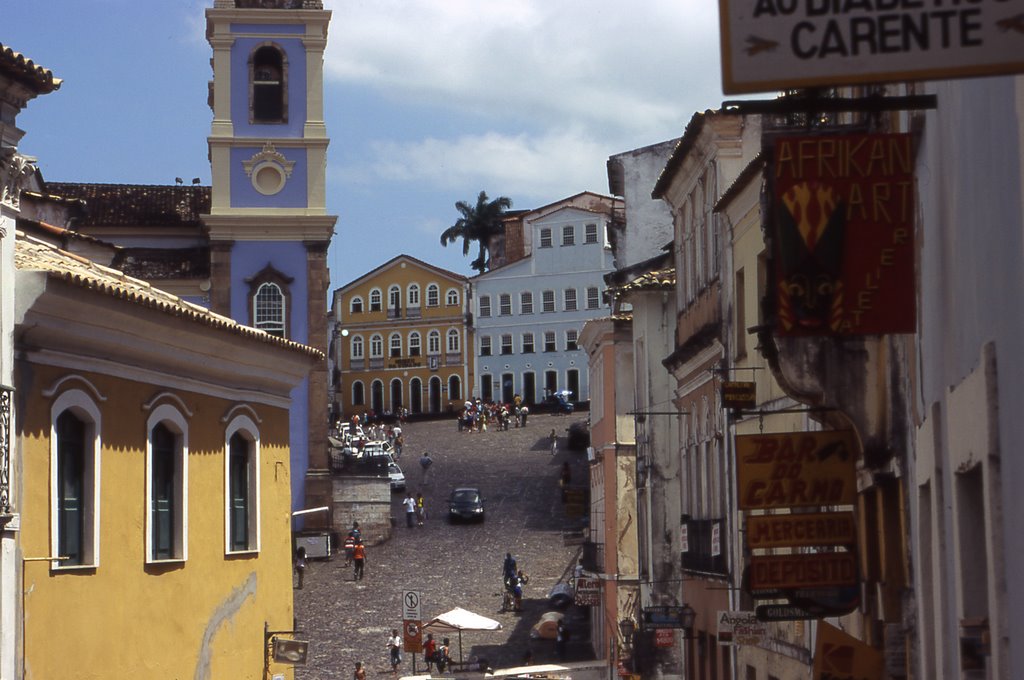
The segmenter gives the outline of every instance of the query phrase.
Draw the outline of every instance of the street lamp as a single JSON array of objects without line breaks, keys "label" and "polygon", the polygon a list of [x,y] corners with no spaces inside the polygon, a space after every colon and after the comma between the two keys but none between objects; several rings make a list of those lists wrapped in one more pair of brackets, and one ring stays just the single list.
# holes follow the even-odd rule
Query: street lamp
[{"label": "street lamp", "polygon": [[620,620],[619,625],[619,629],[625,645],[628,649],[632,647],[632,642],[636,629],[636,623],[630,618]]},{"label": "street lamp", "polygon": [[679,615],[681,625],[685,633],[683,639],[694,639],[695,637],[692,633],[692,628],[694,627],[697,613],[689,604],[684,603]]}]

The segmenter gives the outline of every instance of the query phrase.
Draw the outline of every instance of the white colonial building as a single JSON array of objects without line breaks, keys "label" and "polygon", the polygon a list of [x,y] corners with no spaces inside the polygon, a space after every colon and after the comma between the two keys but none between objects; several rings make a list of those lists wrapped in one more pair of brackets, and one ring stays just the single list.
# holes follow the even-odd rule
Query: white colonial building
[{"label": "white colonial building", "polygon": [[504,264],[472,279],[475,339],[476,381],[472,396],[509,403],[519,394],[526,403],[539,403],[548,395],[568,389],[571,401],[580,402],[589,399],[585,353],[577,345],[579,333],[586,321],[609,313],[604,298],[604,275],[613,270],[612,254],[608,241],[609,226],[621,208],[621,200],[586,192],[506,220]]}]

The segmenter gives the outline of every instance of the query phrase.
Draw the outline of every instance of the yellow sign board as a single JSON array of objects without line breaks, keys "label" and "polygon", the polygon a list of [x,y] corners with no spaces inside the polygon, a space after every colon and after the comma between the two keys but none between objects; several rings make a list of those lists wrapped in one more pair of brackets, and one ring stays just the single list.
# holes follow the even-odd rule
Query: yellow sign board
[{"label": "yellow sign board", "polygon": [[881,680],[884,676],[884,656],[879,650],[822,621],[817,626],[817,642],[814,657],[812,680],[826,680],[830,678],[842,678],[846,680]]},{"label": "yellow sign board", "polygon": [[827,513],[803,513],[793,514],[748,516],[746,522],[746,540],[749,549],[765,549],[786,547],[837,546],[856,545],[856,537],[854,517],[852,512],[831,512]]},{"label": "yellow sign board", "polygon": [[806,432],[741,435],[736,436],[738,491],[738,507],[744,510],[854,504],[856,497],[855,464],[858,448],[853,431]]}]

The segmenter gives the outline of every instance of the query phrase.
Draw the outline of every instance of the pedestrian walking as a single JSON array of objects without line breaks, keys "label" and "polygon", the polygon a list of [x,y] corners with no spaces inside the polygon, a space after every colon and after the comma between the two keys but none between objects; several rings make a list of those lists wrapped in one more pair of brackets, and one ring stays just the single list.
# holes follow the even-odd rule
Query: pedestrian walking
[{"label": "pedestrian walking", "polygon": [[353,552],[354,574],[354,580],[362,580],[364,575],[365,556],[366,558],[365,548],[361,539],[357,539]]},{"label": "pedestrian walking", "polygon": [[423,645],[424,660],[425,658],[427,672],[430,673],[432,667],[435,663],[436,659],[437,645],[433,638],[432,634],[428,633]]},{"label": "pedestrian walking", "polygon": [[363,667],[362,662],[355,662],[355,669],[353,673],[353,680],[366,680],[366,673]]},{"label": "pedestrian walking", "polygon": [[420,457],[419,461],[422,471],[421,484],[424,485],[428,484],[429,471],[433,463],[433,460],[428,452],[424,452],[424,454]]},{"label": "pedestrian walking", "polygon": [[391,634],[388,640],[387,645],[392,673],[397,675],[398,667],[401,662],[401,646],[402,640],[398,633],[397,629],[392,629]]},{"label": "pedestrian walking", "polygon": [[424,526],[424,521],[426,517],[425,504],[424,506],[425,501],[422,492],[417,492],[416,499],[416,508],[417,522],[420,527]]},{"label": "pedestrian walking", "polygon": [[556,455],[557,451],[557,436],[556,431],[553,427],[549,436],[550,444],[550,451],[552,456]]},{"label": "pedestrian walking", "polygon": [[405,507],[406,514],[407,528],[414,528],[417,506],[416,501],[410,493],[407,493],[406,497],[403,502],[403,506]]},{"label": "pedestrian walking", "polygon": [[528,407],[524,404],[520,411],[520,418],[522,427],[526,427],[528,415],[529,415],[529,411]]}]

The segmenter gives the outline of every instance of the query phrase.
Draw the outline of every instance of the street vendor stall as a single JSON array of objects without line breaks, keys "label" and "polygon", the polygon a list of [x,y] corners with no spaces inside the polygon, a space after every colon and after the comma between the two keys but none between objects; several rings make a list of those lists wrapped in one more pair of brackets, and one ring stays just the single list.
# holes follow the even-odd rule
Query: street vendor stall
[{"label": "street vendor stall", "polygon": [[503,627],[499,622],[458,607],[432,619],[423,626],[422,630],[426,633],[433,633],[438,634],[449,633],[454,631],[458,632],[459,646],[459,664],[463,664],[462,643],[462,631],[490,631],[499,630]]}]

